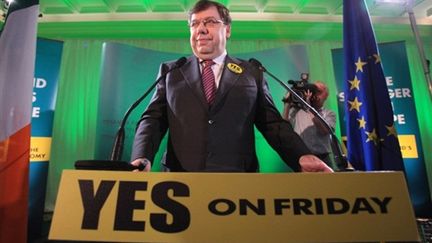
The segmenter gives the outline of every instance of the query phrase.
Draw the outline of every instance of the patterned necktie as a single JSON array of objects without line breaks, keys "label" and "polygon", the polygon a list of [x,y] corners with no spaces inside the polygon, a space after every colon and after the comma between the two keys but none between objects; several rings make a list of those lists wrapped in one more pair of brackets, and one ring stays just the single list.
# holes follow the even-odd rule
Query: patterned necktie
[{"label": "patterned necktie", "polygon": [[202,77],[204,93],[207,101],[210,106],[213,102],[215,98],[216,88],[215,77],[212,69],[211,66],[216,63],[211,60],[204,60],[203,62]]}]

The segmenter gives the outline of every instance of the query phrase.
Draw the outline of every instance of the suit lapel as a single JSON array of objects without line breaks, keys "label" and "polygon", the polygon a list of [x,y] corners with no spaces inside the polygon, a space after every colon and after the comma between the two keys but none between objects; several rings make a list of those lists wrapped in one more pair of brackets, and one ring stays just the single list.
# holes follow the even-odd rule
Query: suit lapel
[{"label": "suit lapel", "polygon": [[196,57],[192,56],[188,58],[188,62],[183,65],[180,69],[181,72],[188,85],[192,90],[194,94],[198,99],[205,107],[207,109],[208,109],[208,105],[206,100],[204,94],[202,86],[201,74],[199,66],[198,60]]},{"label": "suit lapel", "polygon": [[214,107],[215,110],[221,102],[228,93],[235,83],[236,83],[240,76],[241,75],[232,71],[228,68],[228,65],[233,63],[239,66],[241,62],[239,60],[233,59],[228,56],[226,56],[223,69],[221,78],[218,89],[216,93],[216,95],[213,107]]},{"label": "suit lapel", "polygon": [[[208,111],[209,107],[205,98],[202,86],[202,80],[199,65],[198,59],[192,55],[188,60],[180,69],[181,72],[186,82],[200,102]],[[236,73],[230,70],[227,66],[230,62],[240,66],[241,61],[232,58],[228,56],[226,56],[222,73],[221,79],[217,90],[215,99],[214,103],[211,108],[212,111],[216,111],[219,106],[221,105],[224,98],[235,84],[239,78],[241,74]]]}]

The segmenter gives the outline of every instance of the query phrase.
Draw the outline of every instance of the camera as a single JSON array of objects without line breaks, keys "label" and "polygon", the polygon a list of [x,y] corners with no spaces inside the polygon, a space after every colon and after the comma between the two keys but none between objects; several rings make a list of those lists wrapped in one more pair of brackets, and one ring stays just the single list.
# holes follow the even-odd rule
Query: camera
[{"label": "camera", "polygon": [[[291,87],[294,92],[299,95],[302,99],[306,100],[305,93],[308,89],[312,94],[313,97],[317,92],[317,88],[315,85],[308,82],[309,77],[309,73],[301,73],[300,78],[301,79],[296,81],[294,80],[290,80],[289,79],[288,84],[292,85]],[[295,96],[291,95],[286,99],[285,97],[282,101],[291,103],[299,108],[303,108],[303,106],[301,102]]]}]

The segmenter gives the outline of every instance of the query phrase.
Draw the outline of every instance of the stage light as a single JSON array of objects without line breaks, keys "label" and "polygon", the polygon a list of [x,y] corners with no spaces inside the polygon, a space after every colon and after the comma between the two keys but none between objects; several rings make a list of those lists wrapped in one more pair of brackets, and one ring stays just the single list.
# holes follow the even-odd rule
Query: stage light
[{"label": "stage light", "polygon": [[407,0],[375,0],[375,3],[387,3],[396,4],[405,5],[407,2]]},{"label": "stage light", "polygon": [[375,0],[375,4],[389,4],[402,5],[406,5],[408,1],[406,0]]}]

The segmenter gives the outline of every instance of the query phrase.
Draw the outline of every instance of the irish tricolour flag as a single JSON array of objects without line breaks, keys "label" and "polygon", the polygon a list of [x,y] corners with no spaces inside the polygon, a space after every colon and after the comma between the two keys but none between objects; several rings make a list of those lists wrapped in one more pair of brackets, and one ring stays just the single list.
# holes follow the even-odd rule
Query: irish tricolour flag
[{"label": "irish tricolour flag", "polygon": [[32,98],[32,92],[35,61],[36,37],[36,29],[39,10],[38,0],[6,0],[3,12],[7,13],[3,28],[0,33],[0,243],[23,243],[27,241],[28,182],[30,138],[30,130]]}]

